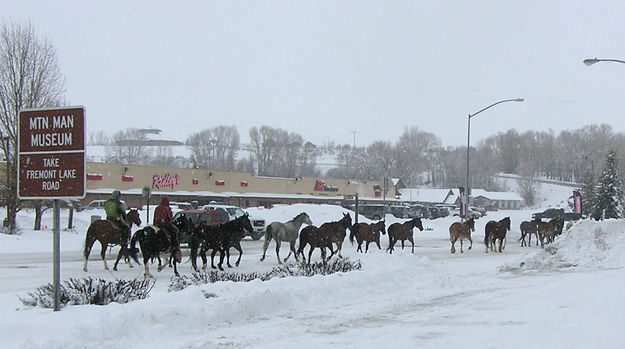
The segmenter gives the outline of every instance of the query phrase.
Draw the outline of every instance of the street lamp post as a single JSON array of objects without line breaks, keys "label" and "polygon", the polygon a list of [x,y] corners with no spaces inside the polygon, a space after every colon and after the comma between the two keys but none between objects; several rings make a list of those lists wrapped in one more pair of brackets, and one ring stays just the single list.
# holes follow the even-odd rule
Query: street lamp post
[{"label": "street lamp post", "polygon": [[588,66],[590,66],[596,63],[601,62],[610,62],[625,63],[625,61],[616,59],[602,59],[594,58],[590,58],[588,59],[584,59],[583,63]]},{"label": "street lamp post", "polygon": [[468,203],[470,191],[469,175],[470,169],[470,124],[471,118],[488,109],[496,105],[507,102],[522,102],[525,100],[522,98],[518,98],[514,99],[508,99],[499,101],[488,106],[472,114],[468,115],[467,140],[467,156],[466,179],[466,185],[463,203],[464,207],[463,211],[465,220],[467,218],[468,210]]}]

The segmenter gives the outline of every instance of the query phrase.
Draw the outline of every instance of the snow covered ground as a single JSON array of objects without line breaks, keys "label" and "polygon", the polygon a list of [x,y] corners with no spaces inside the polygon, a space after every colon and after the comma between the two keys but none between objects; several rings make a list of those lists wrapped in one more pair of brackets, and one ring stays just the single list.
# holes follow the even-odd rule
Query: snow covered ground
[{"label": "snow covered ground", "polygon": [[[625,220],[583,221],[577,223],[548,248],[521,247],[518,242],[520,221],[529,219],[533,210],[491,212],[477,222],[473,249],[451,255],[448,228],[455,218],[424,220],[425,231],[415,230],[415,253],[399,248],[391,256],[383,250],[388,244],[387,236],[382,237],[383,251],[372,245],[368,254],[357,253],[347,238],[343,246],[343,257],[362,261],[362,270],[328,276],[294,277],[242,283],[225,282],[189,287],[181,291],[167,292],[172,270],[166,269],[159,273],[152,267],[156,285],[146,300],[103,306],[69,306],[58,312],[23,306],[18,297],[52,281],[50,212],[46,212],[44,223],[49,229],[37,232],[31,230],[32,216],[27,212],[20,212],[21,236],[0,235],[0,327],[1,346],[7,348],[109,348],[118,347],[149,348],[318,348],[324,346],[339,348],[377,348],[382,346],[404,348],[519,348],[620,348],[625,340],[625,306],[621,300],[625,290]],[[104,271],[99,258],[99,244],[92,251],[88,274],[82,271],[81,251],[85,233],[93,210],[76,214],[74,231],[62,231],[62,251],[61,278],[93,276],[110,279],[142,277],[143,268],[121,264],[119,271]],[[286,221],[303,211],[308,213],[315,225],[341,218],[343,208],[327,205],[292,205],[249,210],[270,221]],[[511,216],[512,227],[504,254],[484,253],[483,232],[487,220],[498,220],[506,216]],[[239,272],[266,271],[277,265],[273,241],[267,252],[267,259],[261,263],[262,241],[249,241],[245,242],[241,266],[230,270]],[[566,202],[567,189],[552,197],[553,202]],[[192,275],[186,257],[179,269],[183,275]],[[281,256],[288,254],[288,244],[282,243]],[[398,220],[388,216],[387,226]],[[320,260],[316,252],[312,259]]]}]

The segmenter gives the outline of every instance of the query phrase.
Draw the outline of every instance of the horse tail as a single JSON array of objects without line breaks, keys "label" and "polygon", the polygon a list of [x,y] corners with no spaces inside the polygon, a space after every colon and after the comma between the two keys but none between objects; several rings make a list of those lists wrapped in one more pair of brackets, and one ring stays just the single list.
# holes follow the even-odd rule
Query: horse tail
[{"label": "horse tail", "polygon": [[270,241],[273,237],[273,225],[270,224],[266,229],[265,236],[265,241]]},{"label": "horse tail", "polygon": [[86,234],[84,247],[83,254],[85,258],[86,259],[87,259],[90,253],[92,247],[95,240],[92,235],[92,226],[89,226],[89,227]]},{"label": "horse tail", "polygon": [[350,230],[350,234],[349,239],[351,244],[353,245],[354,241],[354,237],[355,237],[357,233],[359,228],[357,224],[354,224]]},{"label": "horse tail", "polygon": [[130,249],[129,253],[131,258],[135,260],[139,265],[140,263],[137,256],[138,249],[134,246],[136,246],[136,241],[142,237],[144,233],[144,229],[138,229],[133,235],[130,244]]},{"label": "horse tail", "polygon": [[298,248],[296,252],[296,256],[300,254],[304,257],[304,249],[307,244],[308,244],[309,238],[309,234],[308,229],[304,228],[300,233],[299,238],[299,244]]}]

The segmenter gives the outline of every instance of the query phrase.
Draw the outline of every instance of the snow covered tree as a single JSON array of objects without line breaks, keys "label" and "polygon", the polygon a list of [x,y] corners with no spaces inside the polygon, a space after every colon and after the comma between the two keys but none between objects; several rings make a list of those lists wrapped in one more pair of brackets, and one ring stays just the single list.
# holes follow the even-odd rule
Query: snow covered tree
[{"label": "snow covered tree", "polygon": [[16,176],[17,172],[16,167],[17,123],[19,111],[25,109],[55,107],[63,104],[64,86],[64,79],[59,66],[54,48],[50,41],[37,36],[33,27],[29,24],[24,25],[14,24],[1,24],[0,29],[0,132],[3,137],[7,137],[8,142],[1,142],[0,150],[7,162],[7,171],[6,182],[2,183],[8,213],[6,230],[10,233],[15,232],[15,219],[19,204],[17,196]]},{"label": "snow covered tree", "polygon": [[592,213],[592,217],[598,220],[603,217],[606,218],[620,218],[623,214],[624,198],[623,185],[619,173],[618,159],[614,150],[610,150],[607,155],[604,169],[595,189],[595,204]]}]

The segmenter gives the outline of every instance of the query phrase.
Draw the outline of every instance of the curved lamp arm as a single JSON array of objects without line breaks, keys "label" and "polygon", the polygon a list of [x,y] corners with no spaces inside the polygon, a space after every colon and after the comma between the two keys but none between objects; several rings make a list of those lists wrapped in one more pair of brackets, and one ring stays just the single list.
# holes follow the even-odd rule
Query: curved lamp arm
[{"label": "curved lamp arm", "polygon": [[499,104],[507,102],[522,102],[525,100],[522,98],[518,98],[514,99],[508,99],[499,101],[488,106],[472,114],[469,114],[469,118],[470,118],[492,107]]},{"label": "curved lamp arm", "polygon": [[590,66],[596,63],[601,62],[610,62],[625,63],[625,61],[621,60],[613,59],[602,59],[594,58],[590,58],[588,59],[584,59],[583,63],[588,66]]}]

